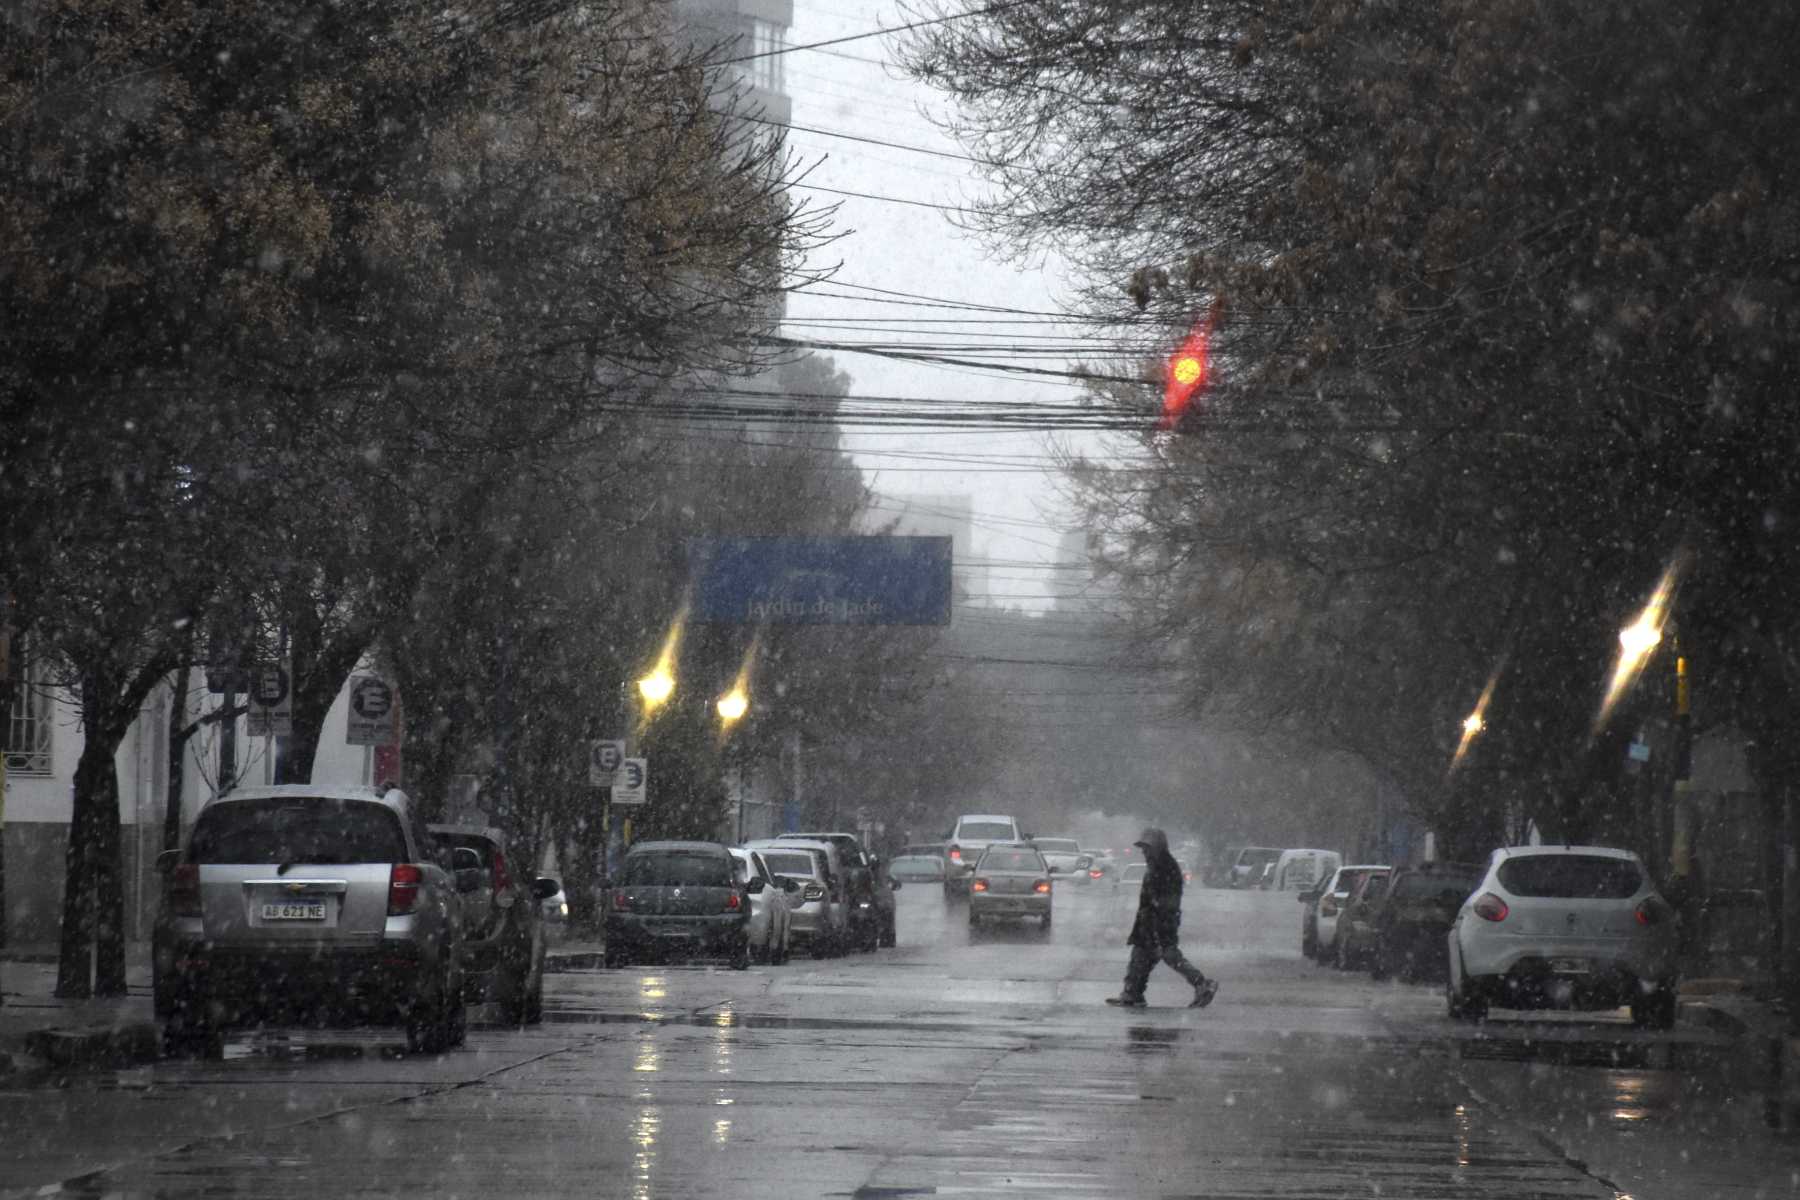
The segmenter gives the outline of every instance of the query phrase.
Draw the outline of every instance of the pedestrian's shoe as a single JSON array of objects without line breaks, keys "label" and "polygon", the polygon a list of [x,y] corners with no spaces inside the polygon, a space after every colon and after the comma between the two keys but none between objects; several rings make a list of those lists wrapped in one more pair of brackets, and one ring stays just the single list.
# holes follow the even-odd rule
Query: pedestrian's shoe
[{"label": "pedestrian's shoe", "polygon": [[1195,993],[1189,1007],[1194,1008],[1204,1008],[1211,1003],[1218,990],[1218,982],[1208,979],[1195,987]]},{"label": "pedestrian's shoe", "polygon": [[1147,1001],[1141,996],[1134,997],[1122,994],[1117,996],[1110,996],[1106,998],[1106,1003],[1112,1006],[1138,1008],[1146,1007]]}]

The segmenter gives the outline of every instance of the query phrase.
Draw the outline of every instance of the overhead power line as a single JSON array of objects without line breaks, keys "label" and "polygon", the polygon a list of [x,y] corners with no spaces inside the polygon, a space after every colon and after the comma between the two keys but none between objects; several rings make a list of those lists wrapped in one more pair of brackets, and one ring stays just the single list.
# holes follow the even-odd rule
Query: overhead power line
[{"label": "overhead power line", "polygon": [[720,60],[712,65],[729,65],[780,56],[800,51],[813,50],[856,42],[977,17],[996,15],[1038,1],[1034,0],[1004,0],[1004,2],[965,12],[911,22],[890,28],[789,46]]}]

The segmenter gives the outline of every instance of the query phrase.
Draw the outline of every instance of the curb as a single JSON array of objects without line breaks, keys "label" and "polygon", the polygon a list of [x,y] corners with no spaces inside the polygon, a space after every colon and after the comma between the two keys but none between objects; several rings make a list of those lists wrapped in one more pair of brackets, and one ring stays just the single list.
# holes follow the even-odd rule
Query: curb
[{"label": "curb", "polygon": [[1749,1034],[1750,1028],[1747,1022],[1732,1014],[1703,1001],[1688,1000],[1680,1003],[1679,1010],[1682,1018],[1715,1032],[1726,1034],[1735,1038],[1743,1038]]},{"label": "curb", "polygon": [[576,951],[572,952],[549,954],[545,956],[544,971],[552,974],[591,970],[598,970],[604,968],[604,951]]},{"label": "curb", "polygon": [[[23,1050],[33,1064],[54,1067],[107,1066],[120,1067],[155,1062],[160,1054],[160,1028],[154,1021],[135,1021],[119,1025],[70,1029],[53,1028],[30,1031],[23,1039]],[[24,1069],[17,1055],[12,1055],[10,1066],[15,1071]]]}]

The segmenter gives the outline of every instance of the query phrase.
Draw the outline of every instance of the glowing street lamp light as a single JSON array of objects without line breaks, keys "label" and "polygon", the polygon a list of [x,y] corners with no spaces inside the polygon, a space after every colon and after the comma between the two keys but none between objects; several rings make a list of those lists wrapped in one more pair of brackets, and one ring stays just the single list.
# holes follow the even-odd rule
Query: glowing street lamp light
[{"label": "glowing street lamp light", "polygon": [[1463,720],[1462,727],[1465,735],[1471,738],[1481,733],[1485,727],[1485,721],[1480,711],[1472,712]]},{"label": "glowing street lamp light", "polygon": [[1619,632],[1620,651],[1594,724],[1594,734],[1598,734],[1642,671],[1647,661],[1661,641],[1680,579],[1687,562],[1687,554],[1680,554],[1666,567],[1651,596],[1636,619]]},{"label": "glowing street lamp light", "polygon": [[745,715],[749,706],[749,699],[742,687],[738,686],[717,700],[716,708],[721,718],[728,723],[737,721]]},{"label": "glowing street lamp light", "polygon": [[654,708],[668,701],[675,689],[675,680],[672,673],[665,665],[659,664],[652,672],[639,679],[637,685],[640,695],[649,707]]},{"label": "glowing street lamp light", "polygon": [[1633,659],[1640,659],[1648,655],[1661,642],[1662,632],[1652,621],[1652,614],[1647,610],[1637,622],[1621,630],[1619,636],[1620,645],[1626,656]]}]

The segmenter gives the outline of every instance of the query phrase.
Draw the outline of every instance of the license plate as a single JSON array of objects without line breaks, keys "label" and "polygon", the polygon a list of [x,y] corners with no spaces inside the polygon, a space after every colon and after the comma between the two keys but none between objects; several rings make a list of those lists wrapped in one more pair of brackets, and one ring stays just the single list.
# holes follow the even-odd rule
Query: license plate
[{"label": "license plate", "polygon": [[1590,966],[1588,960],[1580,958],[1551,958],[1550,967],[1553,972],[1559,974],[1585,974],[1590,972]]},{"label": "license plate", "polygon": [[323,921],[326,916],[326,907],[324,901],[287,901],[266,903],[261,906],[261,919],[265,921]]}]

